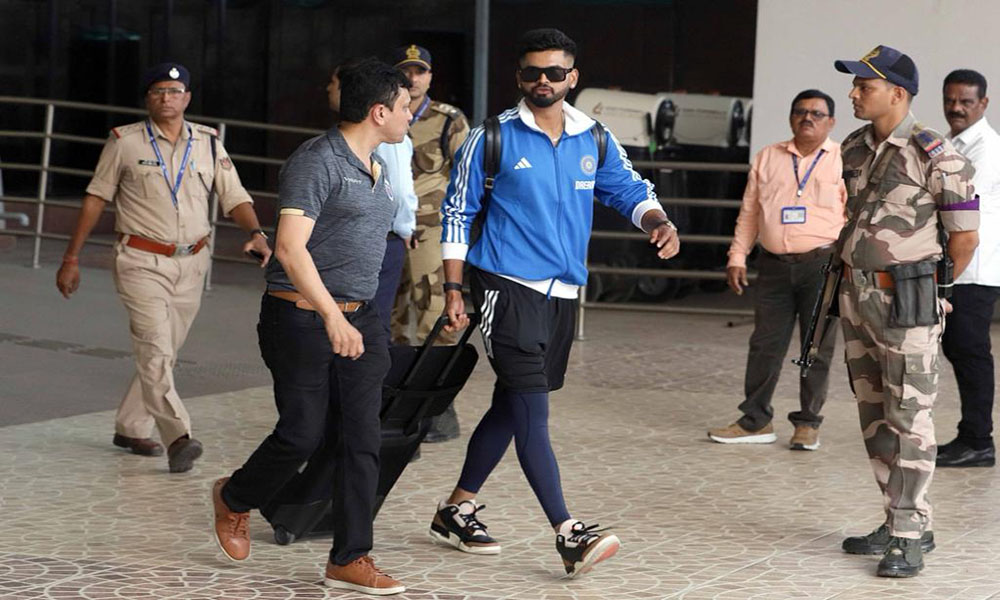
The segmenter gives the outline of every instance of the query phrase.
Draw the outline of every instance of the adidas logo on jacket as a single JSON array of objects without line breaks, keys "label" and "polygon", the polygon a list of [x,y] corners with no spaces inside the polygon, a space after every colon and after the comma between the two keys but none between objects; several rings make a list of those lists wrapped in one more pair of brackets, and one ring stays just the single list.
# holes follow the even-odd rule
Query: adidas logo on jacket
[{"label": "adidas logo on jacket", "polygon": [[621,213],[639,227],[642,215],[650,209],[661,208],[651,183],[637,174],[619,142],[609,130],[605,164],[597,166],[597,143],[589,131],[595,121],[564,101],[565,131],[556,146],[538,126],[524,100],[499,116],[502,152],[480,239],[469,249],[469,229],[481,208],[484,186],[483,153],[484,126],[475,127],[459,150],[442,209],[442,258],[466,260],[479,268],[560,297],[577,297],[577,287],[587,282],[585,260],[592,226],[594,198]]}]

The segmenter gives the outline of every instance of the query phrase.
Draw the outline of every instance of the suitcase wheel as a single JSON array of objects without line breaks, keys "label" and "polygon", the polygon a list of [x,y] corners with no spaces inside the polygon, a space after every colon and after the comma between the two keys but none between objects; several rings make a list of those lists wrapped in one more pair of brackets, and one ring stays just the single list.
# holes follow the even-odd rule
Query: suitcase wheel
[{"label": "suitcase wheel", "polygon": [[275,542],[279,545],[288,545],[295,541],[295,535],[279,525],[274,527],[274,536]]}]

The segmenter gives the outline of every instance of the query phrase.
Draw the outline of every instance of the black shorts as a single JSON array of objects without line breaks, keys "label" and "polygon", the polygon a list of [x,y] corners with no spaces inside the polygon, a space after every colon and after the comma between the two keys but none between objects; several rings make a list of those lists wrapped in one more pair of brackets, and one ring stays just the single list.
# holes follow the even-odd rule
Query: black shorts
[{"label": "black shorts", "polygon": [[532,392],[557,390],[562,387],[573,339],[577,303],[575,299],[552,298],[518,283],[473,267],[471,271],[470,284],[473,301],[480,316],[480,327],[488,357],[501,386],[512,391]]}]

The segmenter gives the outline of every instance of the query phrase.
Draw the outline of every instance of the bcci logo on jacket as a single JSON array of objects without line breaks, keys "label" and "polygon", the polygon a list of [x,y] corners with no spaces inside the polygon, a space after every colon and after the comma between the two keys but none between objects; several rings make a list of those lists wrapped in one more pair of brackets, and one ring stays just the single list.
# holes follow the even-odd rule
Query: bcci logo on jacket
[{"label": "bcci logo on jacket", "polygon": [[586,155],[581,158],[580,167],[584,174],[593,175],[596,171],[597,166],[597,162],[594,156],[590,155]]}]

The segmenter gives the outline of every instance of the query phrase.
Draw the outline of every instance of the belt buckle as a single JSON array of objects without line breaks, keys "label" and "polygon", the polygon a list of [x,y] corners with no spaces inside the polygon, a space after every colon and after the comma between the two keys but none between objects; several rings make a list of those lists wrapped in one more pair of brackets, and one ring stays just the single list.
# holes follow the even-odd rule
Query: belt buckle
[{"label": "belt buckle", "polygon": [[176,246],[174,252],[173,256],[186,256],[192,254],[193,245],[186,245],[184,246]]}]

